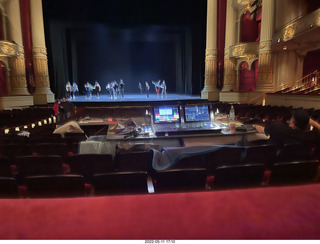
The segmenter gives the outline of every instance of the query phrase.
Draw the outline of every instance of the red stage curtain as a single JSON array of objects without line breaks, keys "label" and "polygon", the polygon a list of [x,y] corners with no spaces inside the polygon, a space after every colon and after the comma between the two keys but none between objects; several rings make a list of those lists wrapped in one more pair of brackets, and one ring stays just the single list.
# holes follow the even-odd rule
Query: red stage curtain
[{"label": "red stage curtain", "polygon": [[7,85],[6,68],[4,64],[0,61],[0,96],[7,96],[7,94],[8,96]]},{"label": "red stage curtain", "polygon": [[241,27],[240,42],[254,42],[257,40],[258,36],[258,24],[254,17],[251,14],[248,10],[247,12],[245,12],[241,18]]},{"label": "red stage curtain", "polygon": [[240,74],[239,91],[242,92],[247,92],[254,91],[256,88],[256,84],[257,66],[258,66],[257,63],[254,63],[251,70],[249,70],[249,66],[247,62],[246,63],[245,61],[240,64]]},{"label": "red stage curtain", "polygon": [[30,0],[20,0],[20,7],[21,21],[22,35],[24,48],[25,56],[25,62],[26,72],[27,84],[29,93],[33,94],[35,89],[35,86],[33,80],[33,71],[32,50],[32,43],[31,34],[30,13]]}]

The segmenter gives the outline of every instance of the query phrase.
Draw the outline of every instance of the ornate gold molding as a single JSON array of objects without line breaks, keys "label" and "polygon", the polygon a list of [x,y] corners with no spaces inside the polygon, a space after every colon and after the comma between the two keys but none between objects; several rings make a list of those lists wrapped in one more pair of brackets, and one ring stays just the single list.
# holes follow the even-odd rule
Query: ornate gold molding
[{"label": "ornate gold molding", "polygon": [[216,65],[217,63],[217,59],[209,59],[205,60],[205,87],[209,87],[214,86],[216,79],[217,69]]},{"label": "ornate gold molding", "polygon": [[272,60],[272,56],[271,52],[266,52],[264,53],[260,53],[259,56],[259,65],[258,78],[257,85],[268,85],[273,84],[273,77]]},{"label": "ornate gold molding", "polygon": [[50,87],[49,76],[48,69],[48,65],[47,58],[35,58],[35,56],[33,60],[34,66],[34,73],[35,83],[37,88],[43,87],[47,88]]},{"label": "ornate gold molding", "polygon": [[235,67],[236,66],[235,61],[234,59],[226,58],[224,60],[224,89],[227,86],[231,86],[236,85],[236,79],[235,81],[236,76]]},{"label": "ornate gold molding", "polygon": [[320,17],[319,15],[316,19],[315,24],[316,22],[316,25],[320,26]]},{"label": "ornate gold molding", "polygon": [[247,55],[257,55],[259,52],[259,43],[257,42],[253,42],[249,43],[244,43],[232,46],[229,49],[229,57],[232,58],[232,57],[237,58],[243,57]]},{"label": "ornate gold molding", "polygon": [[293,24],[288,26],[284,29],[283,38],[284,39],[282,40],[287,41],[293,38],[295,34],[296,30],[296,26],[297,25]]},{"label": "ornate gold molding", "polygon": [[11,58],[9,62],[10,68],[11,69],[10,72],[11,88],[26,88],[27,86],[26,76],[25,71],[25,61],[23,57],[17,57],[15,58]]},{"label": "ornate gold molding", "polygon": [[0,41],[0,56],[9,57],[15,57],[19,56],[19,48],[17,44],[15,43],[10,42],[6,41]]}]

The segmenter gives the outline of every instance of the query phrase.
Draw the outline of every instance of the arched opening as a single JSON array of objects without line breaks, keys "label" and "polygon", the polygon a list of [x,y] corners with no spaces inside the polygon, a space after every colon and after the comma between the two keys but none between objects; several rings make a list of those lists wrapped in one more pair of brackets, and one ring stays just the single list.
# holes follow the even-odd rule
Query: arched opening
[{"label": "arched opening", "polygon": [[256,15],[250,15],[252,14],[248,11],[247,11],[241,16],[240,29],[240,42],[256,42],[258,39],[259,41],[259,24],[256,20]]},{"label": "arched opening", "polygon": [[305,76],[317,70],[320,71],[320,58],[319,60],[320,54],[320,49],[316,49],[318,50],[311,51],[307,53],[304,59],[303,68],[303,76]]},{"label": "arched opening", "polygon": [[258,60],[255,60],[252,65],[252,69],[250,71],[248,63],[245,61],[243,61],[240,65],[239,84],[239,92],[250,92],[255,90],[256,89],[256,85],[258,69]]},{"label": "arched opening", "polygon": [[6,96],[8,95],[7,82],[6,67],[2,61],[0,61],[0,96]]}]

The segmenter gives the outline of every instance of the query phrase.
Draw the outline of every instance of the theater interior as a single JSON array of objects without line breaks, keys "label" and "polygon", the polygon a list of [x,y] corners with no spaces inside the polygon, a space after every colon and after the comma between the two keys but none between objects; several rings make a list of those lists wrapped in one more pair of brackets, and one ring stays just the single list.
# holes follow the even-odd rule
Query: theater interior
[{"label": "theater interior", "polygon": [[[173,243],[184,240],[315,240],[320,238],[320,140],[310,143],[303,141],[272,143],[269,133],[256,128],[277,123],[290,128],[294,112],[305,111],[314,123],[320,123],[320,2],[316,0],[201,0],[194,1],[172,0],[90,0],[0,0],[0,240],[143,240],[147,243]],[[318,127],[312,124],[303,132],[319,133]]]}]

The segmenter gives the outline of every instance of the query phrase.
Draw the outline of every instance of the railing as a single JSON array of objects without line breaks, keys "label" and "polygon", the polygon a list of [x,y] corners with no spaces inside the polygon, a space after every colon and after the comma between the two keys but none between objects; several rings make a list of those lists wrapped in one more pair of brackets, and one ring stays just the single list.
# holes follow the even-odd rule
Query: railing
[{"label": "railing", "polygon": [[290,88],[287,92],[292,91],[298,89],[306,88],[315,86],[316,88],[318,85],[318,80],[319,74],[320,72],[317,70],[313,72],[296,81],[292,87],[288,82],[284,84],[283,84],[275,89],[277,93],[278,92],[282,91],[288,88]]}]

